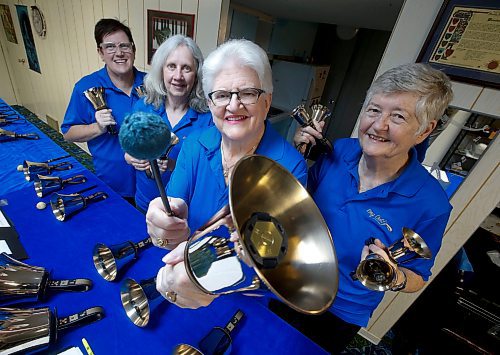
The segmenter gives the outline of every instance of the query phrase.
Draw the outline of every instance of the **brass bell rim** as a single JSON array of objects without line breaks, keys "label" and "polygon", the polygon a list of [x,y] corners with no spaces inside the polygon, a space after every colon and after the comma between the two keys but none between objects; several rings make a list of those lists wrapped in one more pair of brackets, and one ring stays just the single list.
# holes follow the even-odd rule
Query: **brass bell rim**
[{"label": "brass bell rim", "polygon": [[[136,326],[143,327],[147,326],[149,322],[151,313],[148,300],[146,295],[142,287],[138,282],[131,278],[126,278],[123,282],[120,288],[120,296],[121,302],[127,316]],[[133,294],[135,292],[141,296],[136,298],[142,300],[141,305],[145,306],[142,308],[139,306],[138,308],[142,309],[144,313],[143,315],[138,314],[137,310],[135,306],[131,306],[127,309],[126,305],[134,303]]]},{"label": "brass bell rim", "polygon": [[[110,282],[116,280],[118,272],[116,265],[116,259],[113,254],[110,248],[106,245],[102,243],[97,243],[94,247],[93,254],[92,256],[94,265],[99,275],[105,280]],[[112,271],[107,271],[105,267],[100,266],[105,262],[99,258],[103,252],[112,256],[105,261],[112,262]]]},{"label": "brass bell rim", "polygon": [[[260,281],[264,283],[266,287],[284,303],[289,307],[301,313],[311,315],[317,315],[326,312],[331,306],[336,297],[338,286],[338,267],[335,271],[335,284],[333,295],[324,306],[318,309],[310,310],[306,310],[302,309],[287,299],[274,287],[273,287],[264,274],[250,257],[251,268],[255,271]],[[288,170],[268,157],[256,154],[252,154],[241,158],[235,165],[229,186],[229,199],[230,211],[234,227],[238,232],[238,234],[242,240],[240,244],[247,256],[250,255],[247,246],[246,248],[245,238],[241,231],[241,227],[235,217],[232,194],[233,181],[236,175],[234,172],[238,171],[238,167],[243,164],[248,160],[256,158],[269,161],[286,174],[290,174]],[[320,221],[325,230],[328,234],[329,238],[328,239],[333,251],[333,259],[337,260],[336,252],[334,247],[332,235],[324,219],[321,217]],[[292,182],[297,186],[298,189],[303,189],[309,196],[312,201],[312,197],[309,193],[295,177]],[[317,212],[319,216],[322,216],[320,211],[316,204],[314,204],[315,212]]]}]

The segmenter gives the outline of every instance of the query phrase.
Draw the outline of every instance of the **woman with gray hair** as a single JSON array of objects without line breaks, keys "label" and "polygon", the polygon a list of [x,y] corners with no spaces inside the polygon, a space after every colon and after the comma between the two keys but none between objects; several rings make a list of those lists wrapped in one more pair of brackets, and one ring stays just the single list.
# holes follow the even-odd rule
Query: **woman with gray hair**
[{"label": "woman with gray hair", "polygon": [[[339,263],[339,284],[337,296],[329,311],[319,316],[304,316],[273,300],[269,303],[271,309],[327,350],[333,353],[340,353],[361,327],[366,326],[373,312],[383,298],[384,293],[371,290],[352,278],[351,274],[370,252],[379,254],[395,269],[396,281],[389,291],[400,292],[415,292],[421,289],[429,278],[435,257],[439,250],[446,225],[452,208],[444,191],[436,179],[429,174],[418,161],[415,146],[427,138],[452,99],[451,83],[446,75],[426,64],[405,64],[387,71],[374,81],[368,92],[359,117],[358,138],[338,139],[331,155],[321,157],[309,171],[308,189],[322,213],[332,234]],[[397,266],[386,252],[386,247],[401,239],[403,227],[412,229],[424,239],[432,254],[431,259],[416,259]],[[309,128],[301,135],[302,127],[295,136],[295,143],[306,142],[318,133]]]},{"label": "woman with gray hair", "polygon": [[[161,116],[175,135],[180,139],[179,144],[172,148],[167,159],[159,159],[158,161],[164,185],[170,178],[172,166],[179,153],[182,142],[193,131],[213,125],[212,119],[207,107],[203,92],[201,81],[201,73],[203,61],[203,56],[199,48],[191,38],[181,35],[175,35],[164,41],[156,51],[152,59],[151,70],[144,79],[145,97],[134,106],[134,111],[152,112]],[[135,199],[137,208],[145,213],[151,200],[160,195],[155,182],[146,171],[150,170],[149,161],[137,159],[125,152],[125,160],[136,169],[136,188]]]},{"label": "woman with gray hair", "polygon": [[[266,120],[272,97],[272,72],[266,53],[257,45],[247,40],[232,40],[221,45],[207,57],[203,67],[203,86],[213,118],[215,126],[191,135],[182,147],[176,168],[171,177],[167,190],[174,217],[168,217],[159,198],[151,202],[146,217],[148,232],[155,244],[173,250],[163,260],[166,265],[158,272],[157,287],[164,297],[182,307],[196,308],[209,304],[215,296],[205,294],[190,282],[183,263],[185,242],[193,231],[198,229],[222,208],[228,204],[229,182],[234,167],[240,158],[254,153],[269,157],[290,171],[300,182],[305,183],[307,174],[307,167],[303,158]],[[220,227],[218,236],[229,236],[227,231]]]}]

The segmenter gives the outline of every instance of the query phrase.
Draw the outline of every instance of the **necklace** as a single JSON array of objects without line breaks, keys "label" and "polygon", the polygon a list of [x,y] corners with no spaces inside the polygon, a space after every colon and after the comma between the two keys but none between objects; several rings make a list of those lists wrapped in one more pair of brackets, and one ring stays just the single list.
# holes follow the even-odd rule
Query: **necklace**
[{"label": "necklace", "polygon": [[[221,144],[220,148],[221,152],[221,155],[223,159],[223,174],[224,178],[227,178],[228,177],[231,170],[236,164],[239,160],[239,159],[234,163],[231,165],[229,165],[224,154],[223,145],[222,141]],[[242,157],[243,157],[251,153],[257,146],[257,144],[256,144],[249,149],[246,153],[244,153]]]}]

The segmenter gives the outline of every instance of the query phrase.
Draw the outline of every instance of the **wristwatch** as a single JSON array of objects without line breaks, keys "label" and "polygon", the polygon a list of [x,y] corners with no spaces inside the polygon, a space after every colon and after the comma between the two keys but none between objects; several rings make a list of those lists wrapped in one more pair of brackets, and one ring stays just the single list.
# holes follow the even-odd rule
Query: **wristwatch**
[{"label": "wristwatch", "polygon": [[407,283],[407,276],[403,269],[399,269],[403,275],[403,281],[398,284],[397,284],[390,288],[390,291],[396,292],[401,290],[405,288]]}]

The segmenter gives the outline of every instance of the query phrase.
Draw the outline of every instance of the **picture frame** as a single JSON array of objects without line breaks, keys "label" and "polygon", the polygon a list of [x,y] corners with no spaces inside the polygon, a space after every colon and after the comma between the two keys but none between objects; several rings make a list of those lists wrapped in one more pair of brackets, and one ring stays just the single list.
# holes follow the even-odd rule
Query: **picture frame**
[{"label": "picture frame", "polygon": [[160,45],[165,40],[171,36],[178,34],[182,34],[194,39],[194,26],[195,14],[188,14],[153,10],[147,9],[147,34],[148,38],[147,42],[148,60],[149,65],[156,50]]},{"label": "picture frame", "polygon": [[446,73],[452,80],[474,84],[487,87],[500,88],[500,0],[445,0],[420,52],[416,62],[425,62]]}]

